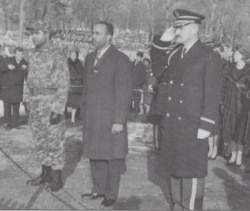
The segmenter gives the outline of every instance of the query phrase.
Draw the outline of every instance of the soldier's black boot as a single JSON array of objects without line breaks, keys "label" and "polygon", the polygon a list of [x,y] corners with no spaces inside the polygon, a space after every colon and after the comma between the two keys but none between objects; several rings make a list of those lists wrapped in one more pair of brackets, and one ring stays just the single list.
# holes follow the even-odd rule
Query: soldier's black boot
[{"label": "soldier's black boot", "polygon": [[55,192],[63,188],[63,184],[61,175],[62,173],[62,171],[60,170],[53,170],[52,168],[51,180],[49,186],[49,190],[52,190],[50,191]]},{"label": "soldier's black boot", "polygon": [[51,174],[51,166],[48,166],[42,165],[42,172],[40,176],[34,179],[29,180],[27,181],[27,185],[33,186],[37,186],[41,184],[49,183],[50,182]]}]

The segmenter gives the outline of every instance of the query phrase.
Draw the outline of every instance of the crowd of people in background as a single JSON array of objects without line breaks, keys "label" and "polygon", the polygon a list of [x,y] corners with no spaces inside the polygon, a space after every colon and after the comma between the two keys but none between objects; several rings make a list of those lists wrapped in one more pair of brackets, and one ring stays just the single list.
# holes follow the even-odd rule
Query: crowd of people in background
[{"label": "crowd of people in background", "polygon": [[[242,168],[243,154],[250,155],[250,66],[248,60],[248,53],[243,46],[211,45],[205,46],[198,38],[199,25],[205,17],[185,10],[176,10],[174,14],[176,18],[175,28],[166,29],[160,40],[155,35],[149,57],[146,51],[137,50],[133,59],[116,49],[111,43],[114,32],[113,25],[106,22],[100,22],[95,25],[93,31],[93,46],[80,40],[75,40],[58,37],[50,40],[50,24],[42,21],[35,22],[32,29],[35,48],[26,52],[22,47],[14,47],[12,56],[4,54],[2,49],[0,57],[0,98],[3,102],[4,108],[4,126],[6,130],[17,129],[20,124],[19,111],[21,102],[24,105],[33,137],[37,143],[36,147],[42,166],[42,172],[40,177],[26,181],[28,185],[35,186],[47,183],[46,189],[56,192],[63,187],[61,176],[65,162],[64,158],[65,128],[66,130],[65,118],[70,113],[70,122],[75,126],[78,120],[83,120],[84,139],[85,143],[84,154],[90,161],[93,186],[92,192],[81,194],[82,198],[94,199],[104,197],[101,205],[110,206],[116,201],[118,194],[121,174],[125,172],[125,159],[128,152],[127,120],[153,124],[153,140],[156,150],[160,149],[159,156],[163,161],[162,171],[169,170],[172,194],[175,198],[172,206],[178,205],[178,198],[192,196],[195,189],[200,192],[193,200],[203,200],[205,180],[207,173],[207,158],[213,160],[219,155],[225,157],[227,165]],[[192,184],[192,192],[184,194],[183,186]],[[181,39],[186,37],[190,41],[195,41],[191,47],[193,51],[187,48],[189,43]],[[183,27],[189,26],[193,37],[188,37]],[[181,23],[187,17],[193,17],[195,22]],[[208,152],[206,142],[195,142],[208,139]],[[190,201],[191,211],[196,203]],[[167,61],[161,62],[170,51]],[[174,195],[178,191],[182,191],[182,195]],[[186,200],[181,199],[183,207]],[[220,85],[223,77],[222,90]],[[197,133],[197,123],[199,127]]]},{"label": "crowd of people in background", "polygon": [[[222,155],[227,158],[227,165],[231,165],[242,166],[242,158],[244,154],[248,154],[250,147],[250,124],[249,120],[250,102],[250,70],[248,53],[243,46],[232,47],[226,44],[214,45],[208,44],[220,55],[223,63],[223,77],[224,75],[223,90],[221,95],[220,114],[220,130],[209,138],[209,150],[208,155],[209,159],[216,159],[217,155]],[[2,47],[0,59],[1,66],[0,70],[1,86],[1,97],[4,107],[4,126],[6,129],[17,128],[20,124],[19,115],[20,105],[22,102],[23,89],[25,86],[25,79],[28,73],[28,59],[27,54],[23,48],[15,47],[12,56],[7,49],[7,53]],[[159,79],[153,74],[152,70],[150,57],[144,51],[137,51],[132,58],[130,54],[132,68],[133,88],[133,92],[131,102],[131,120],[136,121],[149,122],[154,124],[154,140],[157,150],[160,146],[160,130],[155,121],[152,121],[151,110],[151,103],[154,104],[155,96],[160,94],[160,84]],[[74,124],[81,118],[80,113],[81,94],[83,86],[83,71],[84,58],[88,52],[92,51],[91,45],[78,41],[62,39],[58,36],[53,39],[54,44],[62,47],[68,56],[68,63],[70,74],[70,89],[68,97],[67,107],[65,113],[70,115],[71,122]]]},{"label": "crowd of people in background", "polygon": [[[248,53],[243,46],[239,46],[233,47],[227,44],[217,45],[212,45],[209,42],[209,46],[220,55],[223,66],[223,86],[221,95],[220,110],[220,129],[214,134],[209,137],[209,147],[208,158],[212,160],[216,159],[218,154],[225,157],[228,165],[234,165],[238,167],[242,167],[243,154],[248,155],[250,147],[250,120],[249,116],[250,108],[250,70]],[[143,53],[139,51],[136,55],[136,59],[133,63],[133,95],[131,107],[133,117],[143,116],[143,118],[139,118],[139,120],[145,121],[145,119],[157,126],[156,122],[151,120],[151,116],[150,107],[155,95],[160,95],[159,90],[159,82],[152,72],[151,63],[149,58],[143,56]],[[160,141],[159,128],[156,128],[154,140],[157,148],[159,148]]]}]

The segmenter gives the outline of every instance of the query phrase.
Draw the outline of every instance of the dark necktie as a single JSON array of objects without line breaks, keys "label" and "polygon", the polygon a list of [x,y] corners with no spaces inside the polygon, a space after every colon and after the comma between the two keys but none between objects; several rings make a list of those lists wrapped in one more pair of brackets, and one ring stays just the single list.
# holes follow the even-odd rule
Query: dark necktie
[{"label": "dark necktie", "polygon": [[101,55],[101,51],[98,50],[97,53],[94,63],[94,66],[96,66],[96,65],[100,59]]}]

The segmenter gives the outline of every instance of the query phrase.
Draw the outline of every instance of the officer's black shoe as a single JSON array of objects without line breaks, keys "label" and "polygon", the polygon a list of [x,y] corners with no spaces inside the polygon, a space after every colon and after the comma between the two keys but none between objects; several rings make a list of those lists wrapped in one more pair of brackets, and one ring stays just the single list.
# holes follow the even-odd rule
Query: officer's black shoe
[{"label": "officer's black shoe", "polygon": [[115,203],[116,199],[112,199],[104,198],[104,199],[101,203],[101,205],[105,207],[109,207],[113,205]]},{"label": "officer's black shoe", "polygon": [[48,189],[53,192],[57,192],[59,190],[63,188],[63,184],[61,175],[62,173],[62,171],[60,170],[54,170],[52,169],[51,179]]},{"label": "officer's black shoe", "polygon": [[42,172],[40,176],[34,179],[29,180],[27,181],[27,185],[33,186],[37,186],[43,184],[48,183],[50,182],[51,174],[51,166],[48,166],[42,165]]}]

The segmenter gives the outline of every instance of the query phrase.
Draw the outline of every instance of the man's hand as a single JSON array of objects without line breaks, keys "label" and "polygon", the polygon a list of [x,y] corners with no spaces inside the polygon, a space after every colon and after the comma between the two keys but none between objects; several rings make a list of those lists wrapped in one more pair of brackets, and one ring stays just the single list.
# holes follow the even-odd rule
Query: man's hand
[{"label": "man's hand", "polygon": [[112,126],[112,133],[114,134],[118,134],[122,132],[123,130],[123,126],[124,128],[123,124],[118,123],[114,123]]},{"label": "man's hand", "polygon": [[211,134],[212,133],[203,129],[198,129],[197,139],[204,139],[208,138]]},{"label": "man's hand", "polygon": [[160,39],[162,41],[168,42],[172,41],[175,37],[175,30],[172,26],[171,28],[166,29],[164,33],[162,35]]},{"label": "man's hand", "polygon": [[151,92],[153,92],[153,86],[151,85],[148,86],[148,91]]},{"label": "man's hand", "polygon": [[22,65],[21,67],[24,71],[27,67],[26,65]]},{"label": "man's hand", "polygon": [[10,64],[8,64],[8,69],[12,70],[16,68],[14,65]]}]

